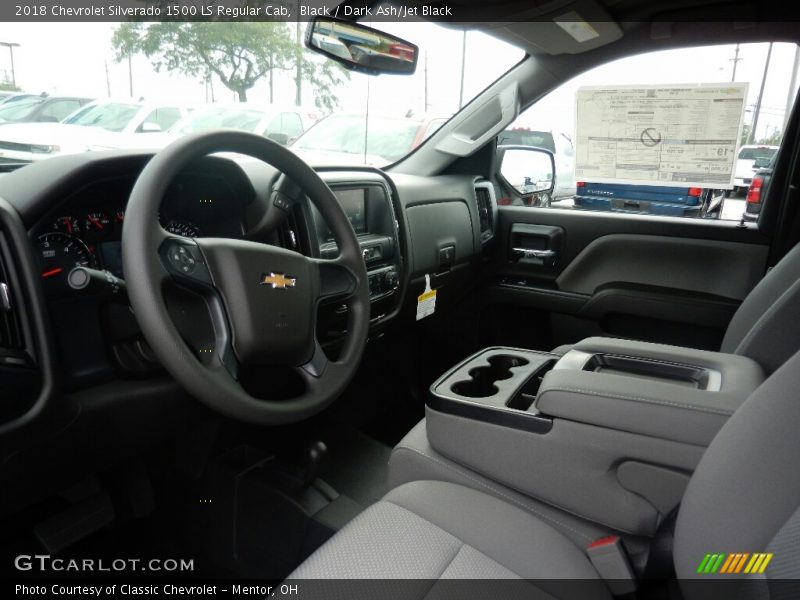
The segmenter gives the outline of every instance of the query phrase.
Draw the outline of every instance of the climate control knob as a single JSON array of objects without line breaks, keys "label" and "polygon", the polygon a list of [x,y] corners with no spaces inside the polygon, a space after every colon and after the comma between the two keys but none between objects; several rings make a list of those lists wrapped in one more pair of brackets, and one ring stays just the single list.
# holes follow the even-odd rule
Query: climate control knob
[{"label": "climate control knob", "polygon": [[396,289],[399,285],[399,277],[397,271],[391,270],[386,272],[385,277],[385,284],[387,289],[391,290]]}]

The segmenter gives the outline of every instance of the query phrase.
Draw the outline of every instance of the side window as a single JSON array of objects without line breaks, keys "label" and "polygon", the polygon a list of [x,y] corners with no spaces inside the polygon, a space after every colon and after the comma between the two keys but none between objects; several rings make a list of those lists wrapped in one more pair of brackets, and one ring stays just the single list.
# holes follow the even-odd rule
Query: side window
[{"label": "side window", "polygon": [[79,108],[80,108],[80,101],[67,99],[50,102],[44,107],[39,116],[39,121],[50,122],[60,122],[67,116]]},{"label": "side window", "polygon": [[268,137],[275,134],[280,134],[284,135],[288,138],[298,137],[303,131],[302,121],[297,113],[288,112],[284,112],[278,114],[272,119],[264,130],[263,135]]},{"label": "side window", "polygon": [[282,120],[281,125],[281,131],[286,134],[290,139],[298,136],[303,133],[303,128],[300,116],[296,113],[291,112],[281,113]]},{"label": "side window", "polygon": [[770,161],[778,151],[797,90],[797,78],[792,77],[798,45],[788,43],[758,43],[669,50],[630,57],[602,65],[563,84],[528,109],[498,137],[498,144],[528,145],[553,151],[556,170],[552,193],[515,196],[508,201],[518,205],[654,215],[737,220],[756,220],[768,185]]},{"label": "side window", "polygon": [[181,114],[179,109],[174,107],[160,107],[150,112],[139,127],[137,131],[142,132],[165,131],[180,119]]}]

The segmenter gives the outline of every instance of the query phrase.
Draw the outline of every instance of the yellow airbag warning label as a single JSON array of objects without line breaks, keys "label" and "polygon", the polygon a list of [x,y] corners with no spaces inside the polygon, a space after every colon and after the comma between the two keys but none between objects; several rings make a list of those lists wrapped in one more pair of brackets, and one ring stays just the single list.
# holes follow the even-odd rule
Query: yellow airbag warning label
[{"label": "yellow airbag warning label", "polygon": [[432,290],[430,284],[430,276],[426,274],[425,276],[426,286],[424,292],[418,296],[417,304],[416,319],[418,321],[433,314],[435,311],[437,295],[437,290]]}]

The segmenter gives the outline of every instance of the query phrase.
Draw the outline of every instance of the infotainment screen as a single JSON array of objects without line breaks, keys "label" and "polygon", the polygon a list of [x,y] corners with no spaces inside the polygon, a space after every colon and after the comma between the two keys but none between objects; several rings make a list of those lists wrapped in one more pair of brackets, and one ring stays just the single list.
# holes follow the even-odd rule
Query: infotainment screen
[{"label": "infotainment screen", "polygon": [[334,193],[348,218],[354,230],[358,234],[367,233],[366,210],[366,191],[363,187],[359,189],[344,189],[334,190]]}]

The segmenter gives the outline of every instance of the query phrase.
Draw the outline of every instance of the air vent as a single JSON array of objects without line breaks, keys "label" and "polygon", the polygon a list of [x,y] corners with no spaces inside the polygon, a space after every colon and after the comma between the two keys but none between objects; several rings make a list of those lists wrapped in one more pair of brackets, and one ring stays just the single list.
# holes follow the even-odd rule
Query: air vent
[{"label": "air vent", "polygon": [[484,241],[492,237],[494,232],[495,209],[494,194],[494,190],[492,184],[488,182],[482,182],[476,185],[475,190],[479,217],[481,236]]},{"label": "air vent", "polygon": [[[18,321],[14,309],[14,303],[8,271],[5,266],[3,260],[2,252],[0,252],[0,349],[16,350],[23,348],[23,341]],[[0,243],[0,251],[4,248],[4,244]]]},{"label": "air vent", "polygon": [[279,234],[279,239],[280,245],[284,248],[295,251],[300,252],[299,240],[297,232],[297,221],[294,212],[290,212],[284,220],[278,230]]}]

